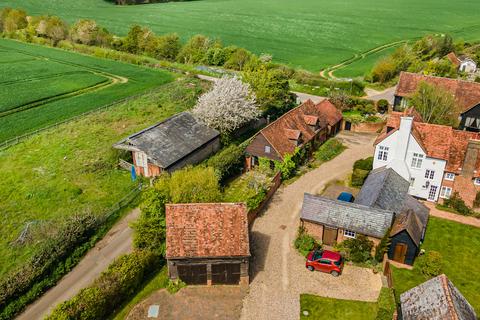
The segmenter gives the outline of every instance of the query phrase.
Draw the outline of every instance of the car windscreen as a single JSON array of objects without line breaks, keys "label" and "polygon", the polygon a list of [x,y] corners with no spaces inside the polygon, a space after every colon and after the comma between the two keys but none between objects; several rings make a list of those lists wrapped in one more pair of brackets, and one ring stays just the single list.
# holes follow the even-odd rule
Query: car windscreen
[{"label": "car windscreen", "polygon": [[340,266],[342,262],[342,258],[338,259],[340,260],[334,261],[334,263],[336,266]]}]

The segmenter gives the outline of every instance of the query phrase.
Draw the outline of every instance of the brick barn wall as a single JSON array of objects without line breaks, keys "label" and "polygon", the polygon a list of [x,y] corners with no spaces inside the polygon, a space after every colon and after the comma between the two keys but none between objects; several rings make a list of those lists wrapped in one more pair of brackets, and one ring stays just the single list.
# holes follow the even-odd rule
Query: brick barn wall
[{"label": "brick barn wall", "polygon": [[376,133],[380,132],[385,124],[386,123],[382,122],[380,123],[362,123],[354,124],[352,123],[350,132],[371,133]]},{"label": "brick barn wall", "polygon": [[321,242],[323,239],[323,225],[317,224],[307,221],[302,221],[303,225],[303,226],[308,234],[315,238],[317,240]]}]

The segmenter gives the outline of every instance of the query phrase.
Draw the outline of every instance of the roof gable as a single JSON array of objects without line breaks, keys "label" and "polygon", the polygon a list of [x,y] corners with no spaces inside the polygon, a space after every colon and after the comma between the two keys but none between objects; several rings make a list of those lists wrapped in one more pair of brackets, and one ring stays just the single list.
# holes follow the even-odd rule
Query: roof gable
[{"label": "roof gable", "polygon": [[168,259],[194,258],[229,257],[235,256],[244,257],[250,255],[249,248],[249,242],[247,212],[247,208],[245,204],[241,203],[194,203],[190,204],[170,204],[166,205],[166,226],[167,232],[166,236],[167,248],[166,255]]},{"label": "roof gable", "polygon": [[449,319],[454,320],[473,320],[477,319],[475,312],[473,308],[448,278],[443,274],[423,283],[401,294],[400,298],[402,314],[404,320],[445,320]]},{"label": "roof gable", "polygon": [[153,163],[163,168],[167,168],[173,164],[187,156],[191,153],[219,136],[219,132],[206,126],[187,112],[182,112],[139,132],[132,135],[114,145],[115,148],[133,151],[143,151]]},{"label": "roof gable", "polygon": [[382,238],[390,227],[394,216],[393,212],[342,201],[330,199],[305,193],[301,213],[301,219],[316,223],[333,227],[345,229],[357,232],[366,235],[378,238]]}]

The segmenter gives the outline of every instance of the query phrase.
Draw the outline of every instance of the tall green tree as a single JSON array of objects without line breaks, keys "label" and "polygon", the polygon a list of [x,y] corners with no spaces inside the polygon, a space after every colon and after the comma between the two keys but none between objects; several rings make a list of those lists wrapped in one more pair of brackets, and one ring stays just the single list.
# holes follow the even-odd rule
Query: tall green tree
[{"label": "tall green tree", "polygon": [[433,85],[425,82],[421,82],[416,91],[410,100],[409,105],[413,106],[421,115],[425,122],[430,123],[444,125],[456,126],[458,121],[458,117],[460,110],[456,103],[453,95],[442,87]]}]

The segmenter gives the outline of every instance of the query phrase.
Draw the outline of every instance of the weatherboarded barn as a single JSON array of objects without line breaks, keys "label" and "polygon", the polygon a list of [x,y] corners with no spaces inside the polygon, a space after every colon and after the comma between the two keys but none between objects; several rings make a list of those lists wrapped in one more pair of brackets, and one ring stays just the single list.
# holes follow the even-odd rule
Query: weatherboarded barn
[{"label": "weatherboarded barn", "polygon": [[170,204],[166,206],[166,225],[167,231],[166,242],[167,246],[166,255],[170,279],[180,279],[188,284],[238,284],[247,285],[249,281],[248,273],[250,252],[249,247],[249,241],[247,211],[246,205],[242,203],[198,203],[194,204]]},{"label": "weatherboarded barn", "polygon": [[206,126],[187,112],[182,112],[139,132],[132,135],[114,145],[114,148],[131,151],[136,173],[148,177],[156,176],[165,171],[171,172],[181,168],[189,164],[195,164],[200,162],[220,149],[220,137],[219,132]]},{"label": "weatherboarded barn", "polygon": [[401,311],[401,315],[400,319],[407,320],[476,320],[477,316],[473,308],[460,292],[446,276],[442,274],[419,285],[400,295]]},{"label": "weatherboarded barn", "polygon": [[332,246],[343,241],[348,238],[356,238],[359,234],[367,236],[376,246],[392,225],[394,213],[390,211],[342,201],[329,199],[321,196],[315,196],[307,193],[305,194],[301,213],[301,224],[309,234],[324,244]]}]

